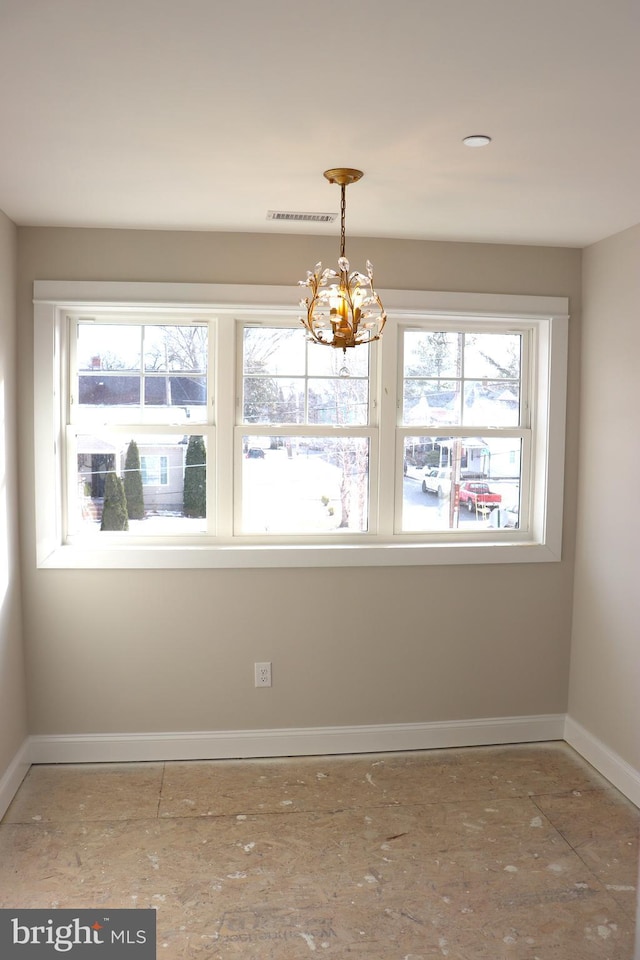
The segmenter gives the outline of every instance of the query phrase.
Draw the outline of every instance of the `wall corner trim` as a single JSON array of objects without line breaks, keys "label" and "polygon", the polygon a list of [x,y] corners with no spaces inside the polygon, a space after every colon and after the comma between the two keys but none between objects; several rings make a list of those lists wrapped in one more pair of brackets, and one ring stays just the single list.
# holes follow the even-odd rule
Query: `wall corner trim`
[{"label": "wall corner trim", "polygon": [[468,746],[530,742],[563,739],[564,714],[400,724],[246,730],[116,734],[52,735],[30,737],[30,759],[32,763],[61,763],[228,759],[386,752]]},{"label": "wall corner trim", "polygon": [[2,819],[29,769],[31,764],[31,743],[27,737],[3,774],[0,778],[0,820]]},{"label": "wall corner trim", "polygon": [[634,768],[605,744],[594,736],[585,728],[571,717],[567,715],[565,722],[564,739],[571,746],[619,790],[623,794],[637,806],[640,807],[640,772]]}]

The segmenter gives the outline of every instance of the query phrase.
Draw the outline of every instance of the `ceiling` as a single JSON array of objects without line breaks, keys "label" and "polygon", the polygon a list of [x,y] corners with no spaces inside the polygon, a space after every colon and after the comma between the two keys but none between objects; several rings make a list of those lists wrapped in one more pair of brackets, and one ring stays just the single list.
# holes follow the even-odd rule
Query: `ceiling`
[{"label": "ceiling", "polygon": [[[321,176],[326,167],[353,166],[365,170],[364,179],[347,190],[347,234],[364,236],[585,246],[640,222],[640,2],[634,0],[254,0],[0,0],[0,207],[16,224],[320,234],[337,234],[337,225],[267,221],[267,211],[338,212],[340,191]],[[463,137],[480,133],[494,138],[487,148],[464,147]]]}]

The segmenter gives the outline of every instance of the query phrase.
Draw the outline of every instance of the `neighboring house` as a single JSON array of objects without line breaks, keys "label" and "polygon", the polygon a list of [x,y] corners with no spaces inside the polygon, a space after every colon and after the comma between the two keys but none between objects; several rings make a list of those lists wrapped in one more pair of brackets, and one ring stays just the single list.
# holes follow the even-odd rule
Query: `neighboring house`
[{"label": "neighboring house", "polygon": [[[184,473],[187,442],[186,436],[179,439],[159,436],[151,443],[137,443],[140,455],[145,513],[181,513],[183,508]],[[117,445],[96,437],[84,435],[78,437],[78,479],[82,500],[100,501],[104,495],[104,483],[107,472],[114,470],[123,477],[129,439]]]},{"label": "neighboring house", "polygon": [[[97,368],[92,373],[83,372],[79,377],[79,403],[83,406],[136,406],[140,404],[140,376],[138,371],[128,374]],[[201,406],[206,404],[206,391],[205,378],[197,374],[189,376],[172,373],[147,375],[144,379],[144,406]]]},{"label": "neighboring house", "polygon": [[[520,477],[521,464],[519,446],[509,438],[472,436],[463,440],[461,448],[461,467],[467,475],[474,475],[494,479],[516,479]],[[508,426],[517,422],[519,400],[517,395],[503,385],[486,385],[478,383],[465,398],[465,409],[473,412],[473,420],[476,424],[482,421],[491,426]],[[459,418],[456,408],[460,396],[454,391],[433,392],[421,394],[405,414],[406,422],[438,427],[444,431]],[[434,450],[439,453],[438,467],[451,466],[454,441],[450,436],[420,436],[417,443],[408,444],[407,451],[410,460],[417,466],[423,466],[427,459],[426,452]],[[476,428],[471,425],[470,432],[474,432]]]},{"label": "neighboring house", "polygon": [[[183,503],[185,460],[187,444],[186,437],[176,442],[174,438],[168,443],[166,438],[159,438],[157,443],[149,444],[139,444],[145,512],[174,513],[182,513]],[[126,448],[120,454],[122,471],[124,471]]]},{"label": "neighboring house", "polygon": [[[464,404],[466,410],[473,411],[473,421],[477,424],[481,422],[493,426],[506,426],[517,423],[519,400],[518,395],[503,384],[487,384],[475,383],[473,389],[466,392]],[[447,426],[459,421],[459,394],[455,391],[445,390],[423,392],[419,398],[412,403],[408,402],[404,417],[406,423]]]},{"label": "neighboring house", "polygon": [[[193,408],[206,404],[206,378],[199,375],[177,374],[172,372],[147,374],[144,379],[144,397],[141,399],[141,380],[139,371],[124,372],[101,368],[100,358],[95,357],[91,372],[83,371],[78,378],[79,405],[85,409],[116,408],[131,410],[143,406],[146,423],[166,418],[167,407],[175,408],[184,407],[185,417],[189,419]],[[145,513],[181,513],[183,508],[184,473],[187,437],[155,436],[146,443],[138,434],[136,438],[140,455]],[[104,486],[106,473],[114,469],[123,478],[127,449],[131,436],[116,441],[112,433],[109,439],[89,434],[78,434],[78,479],[81,502],[86,506],[87,499],[100,503],[104,495]]]},{"label": "neighboring house", "polygon": [[[511,479],[519,479],[521,470],[519,441],[514,441],[514,438],[494,436],[490,438],[477,437],[464,441],[461,450],[461,468],[467,476],[479,476],[490,480]],[[441,451],[441,465],[452,465],[452,450],[455,441],[449,438],[438,438],[438,446]]]}]

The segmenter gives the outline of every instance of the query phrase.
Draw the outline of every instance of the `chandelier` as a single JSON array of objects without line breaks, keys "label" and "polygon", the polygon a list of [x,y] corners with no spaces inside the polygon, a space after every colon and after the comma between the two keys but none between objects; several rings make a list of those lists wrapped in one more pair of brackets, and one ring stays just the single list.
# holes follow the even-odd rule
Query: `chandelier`
[{"label": "chandelier", "polygon": [[349,261],[345,255],[346,186],[358,181],[363,175],[362,171],[349,168],[337,168],[324,171],[324,177],[331,183],[338,183],[341,188],[341,221],[340,252],[337,271],[329,268],[322,268],[322,263],[318,261],[313,271],[307,271],[306,279],[299,281],[299,285],[309,288],[309,295],[300,301],[300,306],[306,309],[306,316],[300,320],[308,332],[309,339],[320,344],[342,349],[345,354],[347,348],[369,343],[380,339],[386,320],[386,315],[381,301],[373,286],[373,267],[370,261],[366,260],[366,274],[351,269]]}]

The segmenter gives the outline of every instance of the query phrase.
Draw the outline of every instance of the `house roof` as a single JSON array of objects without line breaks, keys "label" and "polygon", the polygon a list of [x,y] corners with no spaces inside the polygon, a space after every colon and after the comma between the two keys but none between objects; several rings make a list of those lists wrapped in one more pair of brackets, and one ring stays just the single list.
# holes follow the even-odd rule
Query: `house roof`
[{"label": "house roof", "polygon": [[[79,404],[114,405],[135,405],[140,403],[141,382],[139,377],[114,374],[110,372],[100,371],[96,374],[79,374]],[[164,406],[170,393],[171,404],[179,406],[205,405],[207,401],[205,380],[201,377],[192,377],[171,373],[165,376],[145,379],[145,404],[150,405]]]},{"label": "house roof", "polygon": [[[482,0],[434,3],[423,0],[236,0],[233,4],[205,0],[60,0],[0,0],[0,130],[0,206],[17,224],[291,233],[337,236],[337,224],[267,220],[267,212],[338,212],[340,191],[322,178],[324,168],[346,165],[364,169],[365,179],[348,190],[347,233],[360,236],[584,246],[640,222],[640,4],[628,0]],[[469,134],[489,134],[494,140],[487,148],[466,148],[461,140]]]}]

